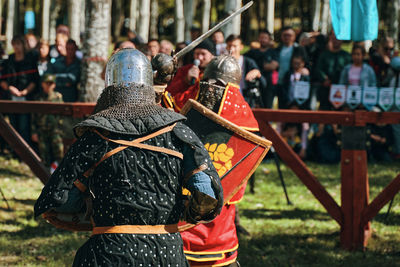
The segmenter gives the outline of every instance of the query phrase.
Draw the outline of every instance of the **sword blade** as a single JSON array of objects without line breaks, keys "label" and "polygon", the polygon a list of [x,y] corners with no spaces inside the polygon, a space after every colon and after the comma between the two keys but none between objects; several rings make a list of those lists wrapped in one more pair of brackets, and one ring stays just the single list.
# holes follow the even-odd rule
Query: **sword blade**
[{"label": "sword blade", "polygon": [[178,52],[174,55],[174,58],[177,59],[181,57],[186,54],[193,49],[204,40],[210,36],[216,31],[225,25],[236,16],[242,13],[250,7],[253,3],[253,1],[250,1],[250,2],[227,17],[212,28],[203,34],[184,48]]}]

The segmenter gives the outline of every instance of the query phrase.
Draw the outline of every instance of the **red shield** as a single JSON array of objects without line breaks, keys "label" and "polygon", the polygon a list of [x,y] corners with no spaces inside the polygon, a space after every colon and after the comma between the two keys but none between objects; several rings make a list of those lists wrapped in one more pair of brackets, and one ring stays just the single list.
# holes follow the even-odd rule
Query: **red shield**
[{"label": "red shield", "polygon": [[187,118],[186,124],[196,133],[204,144],[209,153],[215,167],[220,177],[224,192],[224,204],[230,200],[248,180],[254,172],[270,148],[271,142],[239,127],[213,112],[194,100],[189,100],[181,111]]}]

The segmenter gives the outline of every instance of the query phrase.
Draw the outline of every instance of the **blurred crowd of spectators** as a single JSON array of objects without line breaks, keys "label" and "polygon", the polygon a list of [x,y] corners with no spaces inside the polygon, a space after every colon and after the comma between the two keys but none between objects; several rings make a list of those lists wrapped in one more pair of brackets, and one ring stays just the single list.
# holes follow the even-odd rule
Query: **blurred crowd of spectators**
[{"label": "blurred crowd of spectators", "polygon": [[[239,35],[230,35],[226,39],[222,31],[215,32],[211,38],[214,48],[210,50],[213,55],[230,54],[242,65],[242,80],[239,87],[246,100],[253,107],[288,109],[323,110],[335,110],[329,99],[330,85],[336,84],[387,87],[400,86],[400,82],[391,63],[396,54],[394,40],[388,37],[382,37],[367,52],[364,43],[354,43],[350,53],[342,48],[343,41],[337,40],[333,32],[326,36],[316,32],[301,32],[289,27],[283,27],[276,38],[266,30],[259,31],[258,39],[250,43],[249,47],[245,47]],[[54,82],[55,86],[54,91],[61,94],[63,102],[78,102],[82,54],[74,40],[70,39],[69,30],[66,25],[58,25],[55,44],[50,44],[45,40],[38,39],[35,35],[15,36],[12,41],[14,53],[3,57],[0,70],[0,99],[23,101],[43,99],[44,76],[47,84]],[[319,125],[280,123],[276,128],[298,154],[302,158],[327,163],[334,163],[340,161],[341,130],[339,125]],[[400,130],[398,125],[368,125],[368,139],[367,144],[369,159],[375,161],[391,161],[400,157]],[[150,39],[146,44],[134,31],[127,29],[125,39],[115,43],[114,50],[130,47],[140,49],[150,59],[159,53],[171,54],[184,48],[189,42],[174,43],[167,40]],[[28,143],[34,146],[38,139],[32,137],[32,129],[36,129],[30,114],[9,114],[9,120],[13,126]],[[310,83],[310,97],[300,104],[293,97],[293,84],[299,81]],[[194,56],[193,52],[178,60],[178,68],[193,63]],[[193,40],[200,35],[200,29],[193,27],[191,32]],[[72,122],[65,117],[61,127],[70,128]],[[63,140],[73,139],[72,133],[66,133]],[[45,75],[54,75],[54,80]],[[345,105],[341,110],[349,110]]]}]

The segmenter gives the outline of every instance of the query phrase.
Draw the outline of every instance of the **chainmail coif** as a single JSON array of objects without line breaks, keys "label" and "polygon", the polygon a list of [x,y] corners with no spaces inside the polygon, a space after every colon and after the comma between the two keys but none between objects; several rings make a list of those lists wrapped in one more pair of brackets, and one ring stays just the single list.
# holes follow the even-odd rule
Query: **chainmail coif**
[{"label": "chainmail coif", "polygon": [[129,83],[128,85],[110,86],[104,89],[98,100],[92,116],[119,119],[133,119],[145,117],[157,113],[164,112],[166,111],[155,103],[155,93],[153,88],[147,85],[134,83]]},{"label": "chainmail coif", "polygon": [[218,112],[219,106],[220,108],[222,98],[225,91],[225,87],[207,82],[205,81],[200,81],[200,88],[198,100],[199,102],[209,109],[210,109],[215,112]]}]

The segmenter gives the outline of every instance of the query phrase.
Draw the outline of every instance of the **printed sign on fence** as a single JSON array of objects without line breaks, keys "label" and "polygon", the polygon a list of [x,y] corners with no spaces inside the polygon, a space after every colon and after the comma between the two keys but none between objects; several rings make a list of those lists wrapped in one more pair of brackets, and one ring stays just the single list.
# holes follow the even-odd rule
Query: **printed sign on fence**
[{"label": "printed sign on fence", "polygon": [[379,93],[379,102],[378,100],[379,105],[384,111],[388,111],[393,105],[394,103],[394,88],[384,87],[386,88],[380,88]]},{"label": "printed sign on fence", "polygon": [[400,88],[396,88],[395,99],[395,105],[398,111],[399,110],[400,112]]},{"label": "printed sign on fence", "polygon": [[362,103],[365,108],[369,111],[377,104],[378,100],[378,88],[376,87],[364,87],[363,90]]},{"label": "printed sign on fence", "polygon": [[296,102],[300,105],[302,104],[309,99],[310,93],[310,83],[308,82],[303,81],[299,81],[295,83],[294,88],[294,98]]},{"label": "printed sign on fence", "polygon": [[361,104],[362,92],[362,90],[360,86],[348,86],[347,89],[346,98],[346,102],[348,106],[352,109],[354,109]]},{"label": "printed sign on fence", "polygon": [[341,107],[345,102],[346,96],[346,86],[344,85],[331,85],[329,100],[333,106],[337,109]]}]

